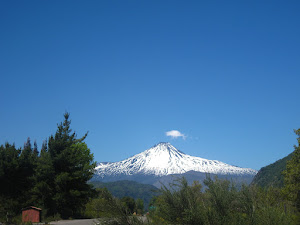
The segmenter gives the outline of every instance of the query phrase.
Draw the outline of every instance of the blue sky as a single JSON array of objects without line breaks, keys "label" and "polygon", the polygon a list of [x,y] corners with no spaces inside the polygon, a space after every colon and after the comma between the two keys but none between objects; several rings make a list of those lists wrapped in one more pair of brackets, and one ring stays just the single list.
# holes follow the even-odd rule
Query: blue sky
[{"label": "blue sky", "polygon": [[[162,141],[168,141],[184,153],[209,159],[215,159],[234,165],[259,169],[291,153],[297,137],[292,130],[300,127],[299,83],[300,79],[300,1],[73,1],[0,1],[0,73],[1,77],[0,144],[7,142],[22,146],[28,136],[40,146],[43,141],[56,131],[57,124],[63,120],[63,114],[67,111],[71,113],[72,127],[80,136],[89,131],[86,142],[93,153],[96,161],[119,161],[145,150]],[[173,138],[165,135],[170,130],[178,130],[184,137]]]}]

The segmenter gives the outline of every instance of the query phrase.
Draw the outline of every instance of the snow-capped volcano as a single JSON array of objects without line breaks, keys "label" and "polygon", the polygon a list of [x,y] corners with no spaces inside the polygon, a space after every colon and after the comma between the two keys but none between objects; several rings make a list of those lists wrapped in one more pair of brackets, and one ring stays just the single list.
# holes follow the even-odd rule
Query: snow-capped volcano
[{"label": "snow-capped volcano", "polygon": [[111,163],[99,163],[96,168],[96,173],[99,177],[123,175],[135,175],[139,174],[161,176],[173,174],[183,174],[189,171],[193,171],[205,173],[228,175],[250,175],[254,176],[258,171],[248,168],[242,168],[234,166],[215,160],[210,160],[188,155],[178,150],[169,143],[162,142],[147,150],[122,161]]}]

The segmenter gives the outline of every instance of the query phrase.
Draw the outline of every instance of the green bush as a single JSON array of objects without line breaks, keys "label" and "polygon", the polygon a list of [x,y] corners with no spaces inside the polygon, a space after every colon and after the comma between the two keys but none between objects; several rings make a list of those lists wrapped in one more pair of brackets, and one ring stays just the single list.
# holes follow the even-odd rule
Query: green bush
[{"label": "green bush", "polygon": [[197,225],[245,225],[278,224],[282,225],[289,224],[298,224],[294,221],[295,213],[294,209],[289,201],[287,201],[281,193],[280,189],[270,188],[266,190],[255,186],[250,186],[242,185],[239,189],[231,182],[227,180],[212,179],[208,176],[204,182],[206,186],[205,191],[202,191],[201,185],[197,183],[189,186],[185,178],[179,180],[169,188],[165,186],[162,187],[160,196],[156,198],[150,211],[151,220],[157,224],[174,224]]}]

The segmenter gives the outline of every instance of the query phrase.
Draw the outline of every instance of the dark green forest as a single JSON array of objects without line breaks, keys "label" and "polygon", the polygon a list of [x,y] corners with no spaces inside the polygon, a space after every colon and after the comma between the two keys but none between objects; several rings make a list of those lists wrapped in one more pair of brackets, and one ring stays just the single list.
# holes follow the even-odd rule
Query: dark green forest
[{"label": "dark green forest", "polygon": [[58,219],[87,218],[99,218],[101,224],[133,225],[137,224],[164,225],[170,224],[201,225],[270,224],[300,224],[300,129],[295,130],[298,142],[293,153],[287,157],[269,166],[262,168],[259,178],[250,185],[238,186],[228,180],[223,180],[207,175],[203,187],[197,180],[190,186],[185,178],[180,178],[173,183],[152,192],[152,186],[125,181],[103,184],[89,182],[94,174],[95,163],[92,153],[84,141],[87,136],[87,132],[83,137],[78,138],[75,132],[70,127],[69,113],[65,113],[63,122],[59,123],[55,134],[50,136],[43,144],[39,151],[37,144],[28,138],[23,147],[17,149],[14,144],[6,143],[0,146],[0,222],[8,224],[21,224],[21,209],[30,206],[35,206],[43,209],[41,218],[44,222]]}]

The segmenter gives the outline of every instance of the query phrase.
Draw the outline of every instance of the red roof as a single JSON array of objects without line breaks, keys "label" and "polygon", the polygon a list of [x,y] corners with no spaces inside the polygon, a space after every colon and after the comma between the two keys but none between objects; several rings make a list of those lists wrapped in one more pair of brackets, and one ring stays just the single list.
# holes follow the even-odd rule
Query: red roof
[{"label": "red roof", "polygon": [[23,208],[22,211],[26,210],[33,209],[40,211],[43,211],[41,210],[43,209],[32,206],[28,206],[30,207]]}]

